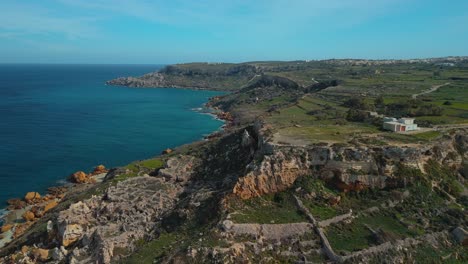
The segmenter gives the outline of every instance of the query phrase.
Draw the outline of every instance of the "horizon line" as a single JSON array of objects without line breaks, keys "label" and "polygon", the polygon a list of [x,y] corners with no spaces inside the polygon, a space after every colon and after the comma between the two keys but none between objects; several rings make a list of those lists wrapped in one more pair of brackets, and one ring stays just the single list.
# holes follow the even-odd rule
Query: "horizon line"
[{"label": "horizon line", "polygon": [[32,65],[165,65],[188,64],[203,63],[238,64],[252,63],[267,62],[295,62],[306,61],[304,62],[314,61],[318,62],[323,61],[344,60],[367,61],[400,61],[423,60],[427,60],[442,59],[453,58],[468,59],[468,55],[449,55],[447,56],[426,57],[398,58],[385,58],[353,58],[351,57],[319,59],[305,59],[283,60],[256,60],[236,62],[220,61],[190,61],[184,62],[162,63],[97,63],[75,62],[0,62],[0,65],[9,65],[13,64]]}]

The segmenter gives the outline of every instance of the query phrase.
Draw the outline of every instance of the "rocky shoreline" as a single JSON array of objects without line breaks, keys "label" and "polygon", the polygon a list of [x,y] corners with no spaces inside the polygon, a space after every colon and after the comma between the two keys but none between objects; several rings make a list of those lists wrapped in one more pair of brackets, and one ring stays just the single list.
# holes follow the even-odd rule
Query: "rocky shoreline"
[{"label": "rocky shoreline", "polygon": [[76,172],[69,176],[69,183],[59,186],[49,187],[46,194],[44,195],[34,191],[26,193],[23,198],[12,198],[7,201],[8,206],[4,209],[4,213],[1,217],[0,244],[0,248],[4,247],[7,244],[14,239],[19,237],[48,212],[62,202],[68,191],[76,185],[79,184],[89,184],[102,182],[108,171],[103,165],[100,165],[95,167],[93,171],[87,174],[81,171]]},{"label": "rocky shoreline", "polygon": [[[329,86],[329,82],[315,86],[302,86],[283,77],[256,76],[248,79],[249,85],[229,95],[211,98],[205,106],[213,108],[215,117],[226,121],[223,131],[213,133],[203,140],[164,151],[157,157],[132,163],[97,175],[76,172],[71,177],[74,183],[52,209],[40,215],[46,209],[19,208],[22,221],[33,218],[35,222],[20,235],[0,250],[0,262],[11,263],[203,263],[269,263],[275,261],[289,263],[329,262],[360,263],[364,262],[413,263],[421,260],[428,251],[419,245],[430,239],[429,250],[445,258],[463,260],[468,240],[466,221],[466,176],[468,172],[468,130],[460,128],[437,132],[437,136],[426,139],[383,137],[395,135],[375,129],[370,132],[360,133],[341,141],[323,139],[299,142],[274,139],[283,128],[295,129],[304,126],[312,130],[321,124],[315,120],[321,114],[337,111],[335,116],[321,118],[332,121],[340,121],[349,128],[359,125],[369,127],[368,122],[352,123],[339,119],[341,104],[312,96],[306,105],[301,99]],[[213,73],[167,67],[161,74],[199,81]],[[248,75],[258,68],[229,66],[220,70],[224,80],[244,70]],[[35,192],[15,201],[19,206],[39,199]],[[333,130],[324,132],[341,138],[346,131],[338,131],[341,123],[332,123]],[[307,111],[295,124],[290,120],[303,111]],[[278,119],[280,113],[292,108],[293,112]],[[148,81],[160,77],[149,74]],[[324,104],[323,113],[315,111]]]},{"label": "rocky shoreline", "polygon": [[[47,212],[63,202],[67,193],[73,193],[81,185],[90,185],[102,183],[105,179],[109,171],[104,165],[98,165],[89,174],[82,171],[78,171],[72,174],[67,178],[67,182],[63,185],[49,187],[46,194],[42,196],[37,192],[27,192],[23,198],[12,198],[6,201],[8,205],[5,209],[1,209],[0,220],[0,249],[5,246],[14,239],[18,238],[23,234]],[[214,131],[203,139],[207,140],[211,140],[220,136],[224,131],[232,126],[233,119],[230,114],[208,104],[214,98],[209,98],[208,102],[203,105],[206,108],[214,110],[206,113],[226,123],[221,127],[222,131]],[[160,154],[165,155],[169,154],[174,150],[170,149],[166,149]]]}]

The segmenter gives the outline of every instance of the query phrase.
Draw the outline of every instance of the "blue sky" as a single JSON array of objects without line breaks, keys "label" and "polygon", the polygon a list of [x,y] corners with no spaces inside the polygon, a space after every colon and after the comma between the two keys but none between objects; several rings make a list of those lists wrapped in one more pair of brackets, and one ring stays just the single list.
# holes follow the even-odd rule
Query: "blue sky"
[{"label": "blue sky", "polygon": [[0,62],[77,63],[170,63],[197,61],[216,61],[235,62],[259,60],[285,60],[341,58],[409,58],[436,57],[452,55],[468,55],[468,0],[261,0],[201,0],[193,1],[175,0],[169,1],[145,0],[1,0],[0,5]]}]

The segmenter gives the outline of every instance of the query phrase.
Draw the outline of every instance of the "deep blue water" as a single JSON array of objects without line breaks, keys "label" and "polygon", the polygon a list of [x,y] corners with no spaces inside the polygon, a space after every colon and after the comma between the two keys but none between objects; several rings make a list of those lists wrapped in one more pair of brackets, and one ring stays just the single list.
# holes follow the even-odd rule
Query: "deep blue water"
[{"label": "deep blue water", "polygon": [[202,107],[208,98],[220,93],[215,92],[174,89],[153,89],[106,86],[105,81],[116,77],[139,75],[159,69],[157,65],[7,65],[0,65],[0,204],[13,197],[21,197],[28,191],[44,192],[47,187],[56,185],[70,174],[78,170],[90,171],[95,165],[102,164],[108,167],[124,165],[132,161],[148,158],[158,154],[167,147],[173,147],[200,139],[205,135],[219,129],[222,123],[209,115],[198,113],[192,109]]}]

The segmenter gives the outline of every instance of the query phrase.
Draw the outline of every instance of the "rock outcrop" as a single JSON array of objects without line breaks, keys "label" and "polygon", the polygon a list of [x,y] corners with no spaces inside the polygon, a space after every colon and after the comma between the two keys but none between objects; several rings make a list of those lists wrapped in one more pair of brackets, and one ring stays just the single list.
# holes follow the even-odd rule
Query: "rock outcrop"
[{"label": "rock outcrop", "polygon": [[290,187],[299,176],[306,176],[320,178],[332,184],[341,191],[360,190],[367,188],[383,188],[389,185],[395,184],[395,173],[399,165],[415,168],[423,171],[424,165],[429,159],[458,168],[462,167],[462,161],[468,157],[462,157],[456,149],[463,148],[467,135],[457,134],[448,139],[444,139],[431,145],[416,147],[401,147],[395,146],[373,147],[361,147],[334,145],[303,147],[274,145],[260,141],[259,151],[260,159],[255,159],[248,167],[248,171],[244,176],[239,178],[237,183],[233,189],[233,193],[244,199],[260,196],[266,194],[280,192]]},{"label": "rock outcrop", "polygon": [[89,175],[82,171],[78,171],[70,175],[70,178],[71,182],[76,183],[80,183],[78,184],[85,183],[90,183],[92,182],[92,178],[89,177]]},{"label": "rock outcrop", "polygon": [[191,177],[192,172],[193,168],[197,161],[195,157],[191,156],[183,155],[178,155],[180,156],[173,157],[167,160],[164,168],[159,170],[158,175],[165,178],[166,180],[174,182],[187,182]]},{"label": "rock outcrop", "polygon": [[41,199],[41,195],[37,192],[29,192],[25,195],[24,200],[28,203],[33,203],[39,201]]},{"label": "rock outcrop", "polygon": [[456,227],[452,232],[452,234],[457,242],[462,245],[465,246],[467,246],[468,244],[468,233],[465,229],[461,227]]},{"label": "rock outcrop", "polygon": [[154,231],[154,224],[163,214],[172,209],[182,189],[176,185],[171,184],[160,178],[145,176],[130,179],[119,183],[115,186],[109,187],[103,196],[95,196],[89,199],[72,204],[68,209],[60,212],[56,222],[57,232],[62,246],[66,247],[75,246],[69,258],[74,259],[84,259],[90,262],[103,263],[109,263],[114,256],[114,249],[132,249],[135,241],[144,237]]},{"label": "rock outcrop", "polygon": [[107,173],[108,171],[104,165],[99,165],[94,168],[92,173],[91,174],[92,176],[100,174]]},{"label": "rock outcrop", "polygon": [[30,211],[26,211],[22,216],[25,221],[34,221],[35,219],[35,215],[34,213]]}]

